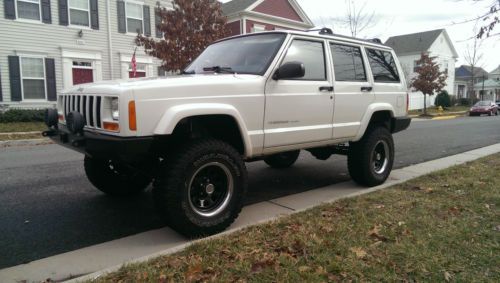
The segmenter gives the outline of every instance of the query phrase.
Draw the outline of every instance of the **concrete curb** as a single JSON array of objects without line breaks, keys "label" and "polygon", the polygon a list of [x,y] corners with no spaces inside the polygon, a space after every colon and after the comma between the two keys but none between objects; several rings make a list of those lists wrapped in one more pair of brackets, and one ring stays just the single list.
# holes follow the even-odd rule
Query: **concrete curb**
[{"label": "concrete curb", "polygon": [[40,131],[32,131],[30,132],[14,132],[0,133],[0,136],[19,135],[25,135],[40,134],[41,136],[42,132]]},{"label": "concrete curb", "polygon": [[[490,146],[439,159],[407,167],[393,171],[389,180],[384,184],[380,186],[368,189],[358,190],[339,197],[331,197],[333,187],[341,187],[347,191],[357,187],[354,183],[350,182],[337,184],[289,196],[270,201],[284,207],[290,208],[292,211],[284,215],[294,214],[322,204],[335,202],[342,199],[351,198],[375,192],[410,180],[424,175],[468,162],[500,152],[500,143]],[[66,281],[72,283],[81,282],[89,280],[93,280],[112,272],[119,270],[122,266],[134,263],[143,262],[150,260],[159,256],[168,255],[180,251],[193,244],[223,236],[240,230],[247,227],[252,226],[271,221],[283,216],[283,214],[273,216],[261,221],[226,231],[220,234],[207,238],[181,244],[171,248],[139,258],[127,261],[122,264],[114,266],[80,277]],[[314,197],[308,201],[304,196]]]},{"label": "concrete curb", "polygon": [[18,140],[14,140],[0,141],[0,148],[6,147],[25,146],[30,146],[43,145],[50,144],[54,143],[50,139],[46,138],[43,138],[39,139],[34,139]]}]

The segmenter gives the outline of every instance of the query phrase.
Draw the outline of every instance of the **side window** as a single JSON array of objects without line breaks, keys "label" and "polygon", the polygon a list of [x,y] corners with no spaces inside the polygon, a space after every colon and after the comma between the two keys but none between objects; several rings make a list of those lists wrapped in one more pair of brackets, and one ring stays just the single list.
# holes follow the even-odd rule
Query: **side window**
[{"label": "side window", "polygon": [[396,83],[400,82],[400,77],[396,65],[394,58],[391,53],[391,52],[372,49],[366,49],[369,61],[375,82],[388,83]]},{"label": "side window", "polygon": [[323,43],[321,42],[302,40],[294,40],[288,50],[285,58],[283,64],[296,61],[303,63],[305,67],[305,76],[297,80],[307,80],[322,81],[326,80],[325,54],[324,49]]},{"label": "side window", "polygon": [[362,56],[361,51],[359,47],[350,46],[338,44],[330,44],[331,47],[335,72],[335,77],[336,81],[366,81],[366,74]]}]

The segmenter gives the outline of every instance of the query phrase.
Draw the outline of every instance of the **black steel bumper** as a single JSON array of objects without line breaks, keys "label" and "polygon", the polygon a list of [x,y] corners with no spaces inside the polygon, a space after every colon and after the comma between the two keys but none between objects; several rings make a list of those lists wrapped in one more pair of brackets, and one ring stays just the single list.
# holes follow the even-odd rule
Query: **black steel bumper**
[{"label": "black steel bumper", "polygon": [[391,125],[392,133],[395,133],[400,132],[407,129],[409,126],[411,122],[411,118],[407,117],[395,117],[397,118],[392,118]]},{"label": "black steel bumper", "polygon": [[135,159],[147,156],[151,152],[153,141],[153,137],[135,137],[129,138],[119,137],[93,132],[84,131],[82,134],[72,134],[63,126],[59,124],[59,129],[50,129],[44,132],[43,135],[51,138],[55,143],[71,149],[91,156],[100,157],[112,158],[131,159]]}]

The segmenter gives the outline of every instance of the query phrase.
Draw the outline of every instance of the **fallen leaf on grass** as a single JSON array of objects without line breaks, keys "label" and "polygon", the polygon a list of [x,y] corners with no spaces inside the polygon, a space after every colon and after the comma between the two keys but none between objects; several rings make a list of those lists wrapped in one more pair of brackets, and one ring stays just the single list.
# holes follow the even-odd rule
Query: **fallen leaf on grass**
[{"label": "fallen leaf on grass", "polygon": [[384,242],[388,240],[386,237],[380,234],[380,231],[383,226],[379,224],[377,225],[376,225],[368,232],[368,236],[372,238],[374,238],[380,241],[384,241]]},{"label": "fallen leaf on grass", "polygon": [[189,267],[188,271],[185,274],[186,281],[191,282],[197,281],[200,273],[202,272],[202,268],[201,264],[197,264],[197,265]]},{"label": "fallen leaf on grass", "polygon": [[379,205],[375,205],[374,208],[379,209],[385,208],[385,205],[381,204]]},{"label": "fallen leaf on grass", "polygon": [[450,275],[450,273],[446,271],[445,273],[444,271],[444,277],[447,282],[449,282],[452,278],[453,277],[451,273]]},{"label": "fallen leaf on grass", "polygon": [[354,248],[350,248],[350,251],[354,253],[355,253],[357,258],[362,259],[366,257],[367,256],[367,252],[361,248],[359,247],[352,247]]},{"label": "fallen leaf on grass", "polygon": [[492,229],[495,231],[500,232],[500,225],[497,225],[497,226]]},{"label": "fallen leaf on grass", "polygon": [[259,261],[254,263],[251,268],[251,272],[254,273],[259,273],[267,267],[273,266],[274,264],[274,262],[270,260],[262,260],[264,261]]},{"label": "fallen leaf on grass", "polygon": [[311,268],[307,266],[301,266],[298,268],[299,272],[303,273],[311,270]]}]

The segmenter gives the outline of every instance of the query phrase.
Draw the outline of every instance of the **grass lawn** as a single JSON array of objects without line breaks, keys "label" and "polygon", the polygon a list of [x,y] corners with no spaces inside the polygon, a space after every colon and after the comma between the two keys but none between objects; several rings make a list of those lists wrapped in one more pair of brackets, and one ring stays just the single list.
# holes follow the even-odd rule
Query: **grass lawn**
[{"label": "grass lawn", "polygon": [[[439,110],[435,107],[431,107],[427,109],[427,113],[432,115],[439,114],[446,114],[452,112],[460,112],[467,111],[471,108],[468,106],[453,106],[445,109],[443,110],[445,111],[437,111]],[[423,109],[421,110],[411,110],[409,111],[409,115],[418,115],[423,114]]]},{"label": "grass lawn", "polygon": [[346,281],[363,282],[422,282],[500,282],[500,154],[428,175],[382,191],[325,205],[266,224],[250,227],[236,233],[198,243],[177,254],[160,257],[145,263],[130,265],[95,281],[100,282],[199,282],[209,281],[236,282],[328,282]]},{"label": "grass lawn", "polygon": [[47,126],[42,122],[20,122],[16,123],[0,123],[0,133],[20,132],[41,131],[46,130]]}]

